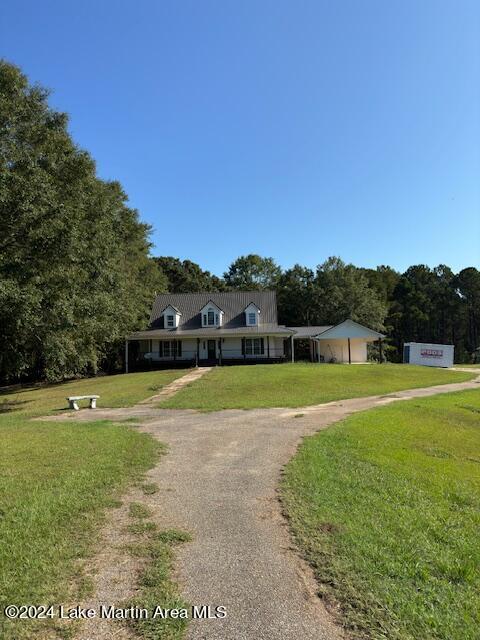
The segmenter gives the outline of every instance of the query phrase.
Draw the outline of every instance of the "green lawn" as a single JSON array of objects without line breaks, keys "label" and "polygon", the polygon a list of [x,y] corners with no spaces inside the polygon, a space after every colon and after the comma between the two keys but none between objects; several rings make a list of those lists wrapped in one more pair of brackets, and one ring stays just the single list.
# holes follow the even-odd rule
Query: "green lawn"
[{"label": "green lawn", "polygon": [[327,402],[340,399],[388,393],[399,390],[469,380],[477,374],[409,365],[325,365],[296,363],[295,364],[239,366],[217,368],[186,388],[161,405],[170,408],[192,408],[201,410],[244,409],[267,407],[297,407]]},{"label": "green lawn", "polygon": [[475,390],[399,403],[357,414],[304,441],[297,454],[287,467],[282,486],[282,497],[296,540],[313,567],[323,594],[341,605],[344,620],[356,637],[395,640],[472,640],[480,638],[480,391]]},{"label": "green lawn", "polygon": [[[0,412],[8,410],[20,410],[23,415],[44,415],[64,409],[68,407],[66,396],[93,394],[100,395],[100,399],[96,402],[98,407],[128,407],[155,394],[165,385],[186,374],[188,370],[179,369],[105,376],[76,380],[54,385],[37,385],[18,387],[6,387],[0,390]],[[83,403],[88,407],[88,402]]]},{"label": "green lawn", "polygon": [[[66,395],[89,392],[100,394],[99,406],[128,406],[155,393],[161,387],[185,372],[179,371],[164,371],[97,378],[35,388],[2,390],[0,400],[0,612],[6,604],[39,604],[77,602],[83,585],[75,561],[91,551],[104,511],[121,492],[155,463],[161,447],[154,439],[127,426],[100,421],[91,423],[33,422],[29,418],[64,408]],[[0,614],[0,637],[4,640],[17,640],[36,636],[35,626],[24,621],[7,623]]]}]

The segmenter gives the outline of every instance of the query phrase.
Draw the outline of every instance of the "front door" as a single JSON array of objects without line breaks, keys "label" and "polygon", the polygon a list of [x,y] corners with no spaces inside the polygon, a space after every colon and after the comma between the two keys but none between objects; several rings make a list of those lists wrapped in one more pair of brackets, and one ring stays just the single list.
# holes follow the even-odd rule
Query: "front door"
[{"label": "front door", "polygon": [[207,344],[208,354],[208,359],[213,361],[216,357],[216,347],[215,340],[208,340]]}]

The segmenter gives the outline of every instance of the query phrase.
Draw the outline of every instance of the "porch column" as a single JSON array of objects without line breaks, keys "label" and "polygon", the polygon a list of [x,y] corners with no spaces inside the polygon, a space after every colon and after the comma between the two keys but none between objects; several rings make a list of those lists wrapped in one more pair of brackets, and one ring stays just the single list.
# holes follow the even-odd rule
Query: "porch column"
[{"label": "porch column", "polygon": [[294,338],[292,333],[291,338],[291,361],[293,364],[294,360]]},{"label": "porch column", "polygon": [[378,342],[379,342],[379,362],[380,364],[383,363],[383,343],[381,337]]},{"label": "porch column", "polygon": [[348,342],[348,350],[349,364],[351,364],[351,346],[350,337],[347,338]]},{"label": "porch column", "polygon": [[317,352],[318,363],[322,362],[321,361],[320,346],[320,341],[318,340],[316,340]]},{"label": "porch column", "polygon": [[129,372],[128,361],[128,341],[126,338],[125,343],[125,373],[127,373]]}]

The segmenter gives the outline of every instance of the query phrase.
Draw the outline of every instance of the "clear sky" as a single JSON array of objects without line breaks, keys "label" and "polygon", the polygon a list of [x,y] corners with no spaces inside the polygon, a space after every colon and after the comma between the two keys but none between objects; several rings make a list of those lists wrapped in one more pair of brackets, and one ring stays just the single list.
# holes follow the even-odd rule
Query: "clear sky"
[{"label": "clear sky", "polygon": [[414,263],[447,264],[456,269],[480,265],[480,2],[474,0],[247,0],[13,0],[0,6],[0,55],[20,66],[32,80],[52,88],[51,105],[71,115],[70,129],[76,141],[94,155],[100,177],[119,180],[143,219],[154,226],[155,254],[188,258],[219,275],[237,255],[253,252],[274,257],[285,268],[297,262],[312,267],[334,254],[363,267],[386,263],[401,270]]}]

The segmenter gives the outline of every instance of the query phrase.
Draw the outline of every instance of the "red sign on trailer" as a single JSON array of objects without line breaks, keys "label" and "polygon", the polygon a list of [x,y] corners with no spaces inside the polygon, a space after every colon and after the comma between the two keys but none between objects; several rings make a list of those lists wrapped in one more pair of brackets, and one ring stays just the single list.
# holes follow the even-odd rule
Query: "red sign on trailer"
[{"label": "red sign on trailer", "polygon": [[421,343],[410,342],[404,344],[404,362],[411,364],[421,365],[435,367],[449,367],[453,366],[454,354],[454,346],[445,344]]},{"label": "red sign on trailer", "polygon": [[421,351],[421,356],[424,357],[443,358],[443,350],[439,349],[424,349],[422,350]]}]

